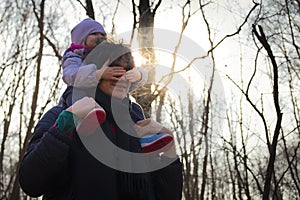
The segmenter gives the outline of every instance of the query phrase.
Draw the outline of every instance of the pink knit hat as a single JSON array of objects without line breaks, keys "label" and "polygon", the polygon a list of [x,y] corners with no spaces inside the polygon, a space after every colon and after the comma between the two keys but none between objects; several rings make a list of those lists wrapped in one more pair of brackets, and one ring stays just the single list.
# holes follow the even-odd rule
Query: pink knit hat
[{"label": "pink knit hat", "polygon": [[84,46],[85,44],[86,39],[88,36],[90,34],[99,32],[105,34],[106,36],[106,33],[102,25],[98,22],[90,18],[86,18],[88,19],[85,19],[75,26],[71,31],[71,39],[72,43]]}]

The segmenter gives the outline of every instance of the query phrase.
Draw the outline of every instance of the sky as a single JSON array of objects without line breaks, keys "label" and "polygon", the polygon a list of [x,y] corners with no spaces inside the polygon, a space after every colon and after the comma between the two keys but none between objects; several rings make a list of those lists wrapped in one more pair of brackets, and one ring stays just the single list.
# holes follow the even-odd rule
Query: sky
[{"label": "sky", "polygon": [[[256,50],[245,42],[241,45],[238,40],[248,38],[250,33],[243,28],[240,35],[233,38],[226,39],[215,51],[216,64],[218,73],[221,77],[223,86],[225,90],[226,99],[232,99],[232,90],[238,92],[236,87],[226,77],[227,74],[239,83],[242,79],[248,80],[253,71],[253,55],[255,55]],[[212,27],[212,40],[216,43],[226,35],[234,32],[244,19],[247,13],[253,5],[252,0],[218,0],[212,5],[206,7],[207,18]],[[181,30],[182,18],[181,11],[182,1],[164,0],[157,12],[155,18],[155,29],[170,31],[170,33],[179,35]],[[207,30],[203,21],[199,10],[194,16],[192,16],[184,33],[184,37],[192,41],[205,51],[209,50],[210,46],[207,35]],[[121,1],[117,13],[115,20],[116,30],[117,36],[123,36],[130,33],[133,21],[131,2]],[[111,16],[114,11],[115,6],[115,2],[107,1],[106,5],[99,7],[94,0],[94,7],[96,14],[96,19],[102,23],[107,31],[110,32],[112,27],[111,20]],[[74,3],[78,12],[71,12],[68,21],[70,30],[74,26],[81,20],[86,17],[85,13],[78,3]],[[175,48],[177,40],[172,38],[174,43],[167,48],[159,51],[164,55],[159,62],[167,67],[171,65],[170,57],[171,53],[167,51],[172,51],[172,45]],[[192,0],[192,12],[198,8],[198,1]],[[243,78],[240,73],[241,63],[240,57],[242,53],[243,59]],[[195,53],[195,49],[187,49],[183,54]],[[171,40],[168,35],[163,35],[163,39],[158,40],[165,40],[164,42]],[[139,64],[140,59],[136,56],[136,63]],[[181,58],[187,61],[184,54]],[[267,79],[263,78],[256,81],[263,81]],[[266,86],[268,83],[261,82]],[[202,91],[200,88],[198,91]],[[201,93],[196,91],[195,93]]]},{"label": "sky", "polygon": [[[228,75],[239,84],[241,80],[248,81],[253,71],[253,59],[256,52],[252,44],[248,44],[245,39],[251,37],[245,26],[242,30],[240,35],[225,40],[215,51],[215,55],[217,72],[221,79],[222,89],[227,100],[227,106],[230,106],[231,101],[236,102],[241,94],[231,81],[225,76]],[[252,0],[218,0],[212,5],[206,7],[207,18],[211,26],[212,34],[212,38],[215,44],[226,35],[235,32],[253,5]],[[181,28],[182,20],[181,7],[184,1],[164,0],[157,12],[155,18],[155,29],[159,31],[164,31],[168,33],[159,35],[158,42],[158,47],[163,43],[170,43],[167,48],[160,48],[157,55],[161,55],[157,64],[160,65],[161,69],[170,67],[172,62],[172,50],[174,50]],[[202,19],[200,11],[192,16],[187,27],[184,32],[184,38],[199,46],[200,50],[195,50],[195,48],[184,47],[178,60],[178,66],[183,66],[191,60],[191,55],[198,56],[203,55],[203,52],[209,50],[210,46],[207,35],[207,29]],[[131,32],[133,20],[131,1],[121,1],[114,21],[116,29],[116,37],[128,36]],[[96,20],[103,24],[107,32],[110,32],[112,27],[111,19],[115,6],[115,1],[107,1],[106,6],[101,3],[101,8],[94,0],[94,9],[96,13]],[[73,9],[69,9],[67,24],[70,31],[79,21],[87,17],[85,13],[78,2],[73,2]],[[192,82],[188,87],[192,87],[195,95],[200,97],[203,91],[203,86],[205,83],[203,76],[203,71],[197,74],[194,70],[187,73],[194,75]],[[174,91],[175,95],[181,91],[186,90],[188,84],[186,73],[180,73],[178,78],[184,80],[185,84],[177,84],[181,81],[176,80],[170,85],[170,89]],[[256,81],[262,85],[270,85],[262,74]],[[192,13],[198,8],[198,1],[192,0]],[[140,60],[137,55],[134,60],[139,66]],[[201,63],[191,67],[198,68],[205,64]],[[63,1],[58,3],[70,5],[68,1]],[[69,37],[69,33],[65,33],[65,37]],[[255,98],[261,98],[254,93]],[[269,88],[266,88],[265,92],[269,92]],[[246,41],[241,44],[239,40]],[[157,75],[163,75],[162,71]],[[241,68],[241,61],[244,67]]]}]

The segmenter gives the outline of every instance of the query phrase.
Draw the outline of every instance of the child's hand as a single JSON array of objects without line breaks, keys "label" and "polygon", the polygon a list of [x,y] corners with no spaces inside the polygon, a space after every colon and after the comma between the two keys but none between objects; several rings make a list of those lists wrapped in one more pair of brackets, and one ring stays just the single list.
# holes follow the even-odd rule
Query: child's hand
[{"label": "child's hand", "polygon": [[136,69],[138,68],[134,68],[126,72],[125,76],[128,81],[132,83],[135,82],[140,81],[142,79],[142,75],[140,71],[138,70]]},{"label": "child's hand", "polygon": [[120,67],[104,67],[96,71],[98,81],[99,80],[103,79],[108,80],[113,80],[118,81],[120,78],[121,77],[126,73],[126,69],[125,71],[124,68]]},{"label": "child's hand", "polygon": [[116,66],[108,66],[109,60],[107,60],[101,69],[96,70],[96,76],[98,80],[104,79],[109,80],[113,80],[118,81],[122,75],[123,76],[126,72],[126,70],[124,68]]}]

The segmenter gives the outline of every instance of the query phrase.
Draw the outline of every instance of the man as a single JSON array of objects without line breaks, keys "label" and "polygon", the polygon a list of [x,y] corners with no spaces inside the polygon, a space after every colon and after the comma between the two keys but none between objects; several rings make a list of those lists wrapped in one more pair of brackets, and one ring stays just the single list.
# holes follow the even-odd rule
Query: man
[{"label": "man", "polygon": [[[181,199],[182,185],[182,165],[176,153],[174,144],[160,155],[142,154],[141,145],[137,136],[141,137],[148,132],[154,132],[158,131],[172,133],[166,128],[150,119],[144,120],[143,112],[139,105],[131,102],[128,97],[128,91],[131,84],[124,75],[115,80],[101,80],[95,93],[95,98],[85,97],[77,101],[71,106],[66,109],[58,106],[51,109],[44,115],[37,125],[26,154],[21,164],[19,174],[20,184],[25,193],[31,196],[36,197],[43,195],[43,199],[66,199],[133,200],[152,200]],[[86,136],[76,133],[76,124],[79,118],[83,118],[94,107],[97,103],[105,109],[107,116],[105,120],[94,134]],[[134,63],[130,62],[131,53],[127,51],[122,53],[114,62],[114,66],[120,66],[125,69]]]}]

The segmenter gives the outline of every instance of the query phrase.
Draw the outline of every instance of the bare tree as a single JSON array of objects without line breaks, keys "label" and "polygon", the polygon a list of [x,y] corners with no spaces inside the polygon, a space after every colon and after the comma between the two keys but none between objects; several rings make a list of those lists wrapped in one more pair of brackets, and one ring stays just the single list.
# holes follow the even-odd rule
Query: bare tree
[{"label": "bare tree", "polygon": [[[218,42],[214,42],[212,38],[210,23],[207,19],[207,15],[204,10],[208,4],[202,4],[200,1],[199,8],[206,25],[208,33],[208,40],[210,44],[210,50],[208,50],[207,55],[192,59],[185,69],[187,69],[197,60],[210,56],[212,63],[206,89],[203,93],[205,94],[202,100],[201,105],[202,110],[200,109],[193,112],[194,108],[187,111],[190,115],[186,116],[183,111],[174,110],[170,115],[173,116],[174,121],[173,122],[174,130],[179,131],[178,143],[181,142],[180,149],[185,168],[184,175],[184,190],[183,192],[186,199],[205,199],[209,194],[207,188],[211,187],[211,197],[216,199],[217,195],[216,188],[218,188],[216,179],[225,177],[216,177],[214,167],[213,157],[210,149],[213,148],[212,142],[213,128],[214,124],[212,122],[216,114],[212,110],[215,105],[213,104],[211,99],[213,94],[212,88],[215,80],[215,63],[214,52],[216,48],[228,38],[238,35],[241,29],[246,24],[247,20],[258,4],[254,4],[254,6],[250,11],[236,32],[226,35]],[[183,8],[183,13],[188,13],[187,17],[183,15],[183,18],[188,20],[183,20],[182,33],[187,25],[191,13],[188,9],[191,3],[187,1]],[[239,196],[241,196],[242,187],[241,182],[241,176],[239,179]],[[233,170],[235,174],[238,168],[236,159],[236,167]],[[200,115],[197,117],[192,115],[199,112],[201,110]],[[188,118],[193,120],[186,122],[182,118]],[[197,120],[202,125],[196,126],[195,124]],[[211,177],[209,177],[209,170],[211,170]],[[223,195],[225,190],[219,193]],[[203,157],[202,161],[199,157]],[[219,182],[221,186],[223,182]],[[187,7],[187,12],[184,11]],[[177,53],[174,50],[174,55]],[[176,120],[179,125],[176,125]],[[190,102],[189,105],[194,104]],[[178,47],[180,44],[179,40]],[[192,142],[190,141],[192,137]]]},{"label": "bare tree", "polygon": [[[148,83],[139,89],[138,89],[132,94],[140,105],[144,108],[145,116],[150,118],[151,114],[151,103],[157,98],[152,94],[151,90],[151,86],[155,81],[155,69],[154,65],[156,58],[155,59],[154,42],[154,35],[153,31],[155,18],[155,15],[162,1],[163,0],[159,0],[155,5],[155,1],[147,0],[140,0],[138,5],[135,4],[134,0],[132,0],[134,22],[133,27],[138,29],[138,42],[140,50],[141,55],[145,60],[144,66],[148,72]],[[137,17],[136,7],[138,10],[139,17]]]},{"label": "bare tree", "polygon": [[[1,106],[1,116],[3,116],[3,122],[0,126],[3,131],[1,135],[1,147],[0,158],[1,173],[0,199],[20,199],[20,189],[17,175],[20,162],[24,155],[28,141],[31,136],[37,118],[40,118],[48,104],[56,98],[59,93],[60,68],[58,62],[61,57],[60,49],[55,40],[56,37],[53,32],[54,24],[51,17],[45,19],[45,5],[46,1],[32,1],[23,2],[23,1],[6,2],[6,10],[1,17],[1,38],[9,48],[1,50],[2,62],[0,71],[1,77],[1,96],[3,96],[0,102]],[[46,57],[55,57],[54,61],[42,62]],[[44,73],[48,70],[47,64],[49,64],[53,73],[49,74]],[[52,48],[52,56],[49,48],[46,52],[46,47]]]},{"label": "bare tree", "polygon": [[[298,92],[300,87],[299,64],[299,22],[300,2],[284,0],[263,1],[259,4],[254,3],[233,31],[229,33],[215,31],[215,21],[210,21],[208,10],[218,6],[217,1],[180,1],[182,20],[182,25],[179,31],[182,37],[192,17],[204,22],[208,34],[206,40],[209,45],[206,55],[192,58],[182,71],[187,70],[198,60],[208,57],[213,60],[209,77],[201,100],[194,98],[190,93],[186,93],[189,102],[185,105],[172,99],[165,87],[159,88],[154,85],[155,68],[153,64],[156,59],[153,43],[153,28],[163,1],[132,1],[133,30],[137,30],[142,54],[146,59],[145,64],[150,76],[149,83],[146,87],[136,91],[135,97],[147,111],[147,117],[151,117],[151,110],[156,109],[156,118],[163,122],[171,122],[171,127],[176,133],[176,138],[184,167],[184,185],[183,196],[187,199],[255,199],[260,197],[278,199],[284,198],[291,199],[299,198],[300,192],[299,168],[300,128],[300,114]],[[7,48],[3,48],[0,52],[2,62],[0,70],[1,101],[0,117],[4,119],[0,124],[0,199],[29,199],[20,190],[16,173],[35,124],[50,104],[56,104],[53,100],[57,99],[60,87],[60,69],[59,62],[65,42],[54,34],[62,24],[59,20],[63,13],[58,11],[60,4],[54,6],[46,0],[16,1],[6,1],[2,2],[0,21],[1,40]],[[218,50],[228,39],[243,35],[242,28],[249,36],[253,30],[254,42],[259,41],[258,44],[247,41],[247,45],[257,50],[253,55],[253,63],[245,65],[241,55],[241,70],[250,65],[254,67],[249,79],[244,77],[244,71],[240,73],[240,83],[229,76],[230,81],[239,91],[239,108],[230,107],[226,118],[228,121],[225,132],[229,132],[229,138],[223,137],[218,132],[213,119],[220,116],[212,99],[215,74],[218,66]],[[84,1],[77,0],[89,17],[104,16],[103,10],[97,10],[93,1],[89,0]],[[263,70],[267,76],[271,87],[267,96],[255,82]],[[171,81],[174,75],[181,72],[173,70],[177,62],[177,51],[181,43],[180,37],[173,51],[173,60],[171,73],[166,77]],[[112,33],[115,33],[116,17],[122,1],[117,0],[114,9],[104,2],[106,8],[112,9]],[[265,110],[268,99],[272,101],[274,118]],[[263,127],[261,131],[248,121],[255,121]],[[255,26],[245,30],[250,19]],[[254,137],[258,142],[253,146],[248,143]],[[256,115],[246,113],[250,106]],[[150,92],[150,86],[157,88],[154,94]],[[193,7],[191,3],[198,3],[198,8]],[[266,149],[265,153],[258,151]],[[165,111],[170,117],[166,118]],[[219,138],[223,143],[218,143]]]},{"label": "bare tree", "polygon": [[269,195],[271,184],[271,179],[274,172],[274,166],[276,155],[276,149],[280,132],[282,118],[282,114],[279,103],[279,99],[278,78],[278,69],[276,61],[270,46],[267,41],[266,37],[261,26],[258,26],[259,30],[259,33],[256,29],[256,27],[252,28],[254,33],[257,38],[261,43],[266,50],[271,60],[273,68],[273,91],[274,105],[276,110],[277,116],[277,120],[276,125],[273,136],[272,142],[270,143],[269,150],[270,155],[267,169],[266,173],[266,177],[264,187],[263,199],[267,200],[268,198],[269,200]]}]

